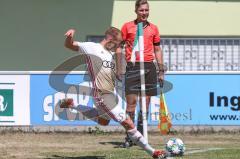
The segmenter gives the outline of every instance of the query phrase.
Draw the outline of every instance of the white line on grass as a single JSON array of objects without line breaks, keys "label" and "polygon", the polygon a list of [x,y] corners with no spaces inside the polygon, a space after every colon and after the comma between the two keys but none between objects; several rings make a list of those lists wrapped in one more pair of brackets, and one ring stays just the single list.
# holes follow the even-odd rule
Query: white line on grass
[{"label": "white line on grass", "polygon": [[[210,148],[206,149],[200,149],[188,151],[183,154],[185,155],[197,153],[200,153],[209,151],[220,150],[225,149],[223,148]],[[174,159],[174,157],[167,157],[167,159]],[[181,159],[181,158],[182,157],[178,158]]]},{"label": "white line on grass", "polygon": [[184,153],[185,154],[191,154],[204,152],[217,150],[221,150],[224,148],[209,148],[205,149],[202,149],[189,151]]}]

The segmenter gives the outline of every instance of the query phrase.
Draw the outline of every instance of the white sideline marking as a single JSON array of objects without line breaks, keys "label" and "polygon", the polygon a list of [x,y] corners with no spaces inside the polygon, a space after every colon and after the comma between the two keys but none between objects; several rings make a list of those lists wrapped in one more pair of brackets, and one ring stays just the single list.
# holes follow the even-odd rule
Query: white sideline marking
[{"label": "white sideline marking", "polygon": [[191,154],[203,152],[212,151],[217,150],[221,150],[224,148],[210,148],[206,149],[202,149],[189,151],[183,154]]},{"label": "white sideline marking", "polygon": [[[225,148],[209,148],[207,149],[200,149],[188,151],[183,154],[185,155],[197,153],[206,152],[208,151],[221,150]],[[167,159],[174,159],[174,157],[167,157]],[[180,159],[182,158],[180,156],[180,158],[178,157]]]}]

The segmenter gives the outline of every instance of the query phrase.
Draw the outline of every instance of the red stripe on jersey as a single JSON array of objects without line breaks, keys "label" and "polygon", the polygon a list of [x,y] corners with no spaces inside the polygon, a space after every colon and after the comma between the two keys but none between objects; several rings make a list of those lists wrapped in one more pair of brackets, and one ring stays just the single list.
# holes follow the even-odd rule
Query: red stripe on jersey
[{"label": "red stripe on jersey", "polygon": [[94,74],[91,60],[89,56],[87,56],[86,59],[87,65],[88,63],[87,67],[90,74],[90,77],[92,81],[93,89],[93,97],[95,101],[96,104],[97,102],[97,105],[96,106],[101,109],[110,116],[113,120],[117,121],[116,117],[114,115],[108,107],[102,102],[102,98],[100,96],[99,98],[98,91],[96,84],[96,79]]}]

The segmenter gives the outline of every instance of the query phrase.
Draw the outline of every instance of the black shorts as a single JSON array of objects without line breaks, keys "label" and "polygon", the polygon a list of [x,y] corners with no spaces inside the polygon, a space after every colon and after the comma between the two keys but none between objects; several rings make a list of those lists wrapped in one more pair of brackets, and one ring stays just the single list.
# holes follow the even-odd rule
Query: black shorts
[{"label": "black shorts", "polygon": [[[134,66],[133,63],[129,62],[128,62],[126,67],[125,82],[125,91],[126,95],[134,94],[139,95],[141,92],[141,86],[140,69],[140,63],[138,62],[137,61]],[[157,94],[157,74],[155,64],[152,62],[144,62],[145,76],[145,84],[146,90],[145,92],[147,96],[156,96]]]}]

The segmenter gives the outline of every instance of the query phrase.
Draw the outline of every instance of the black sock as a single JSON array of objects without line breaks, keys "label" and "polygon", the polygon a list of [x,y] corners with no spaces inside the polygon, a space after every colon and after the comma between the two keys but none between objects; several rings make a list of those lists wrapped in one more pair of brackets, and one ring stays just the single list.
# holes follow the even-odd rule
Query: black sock
[{"label": "black sock", "polygon": [[[137,126],[137,130],[142,134],[143,134],[143,124],[142,115],[142,111],[140,110],[138,114]],[[146,115],[147,121],[148,119],[148,111]]]}]

